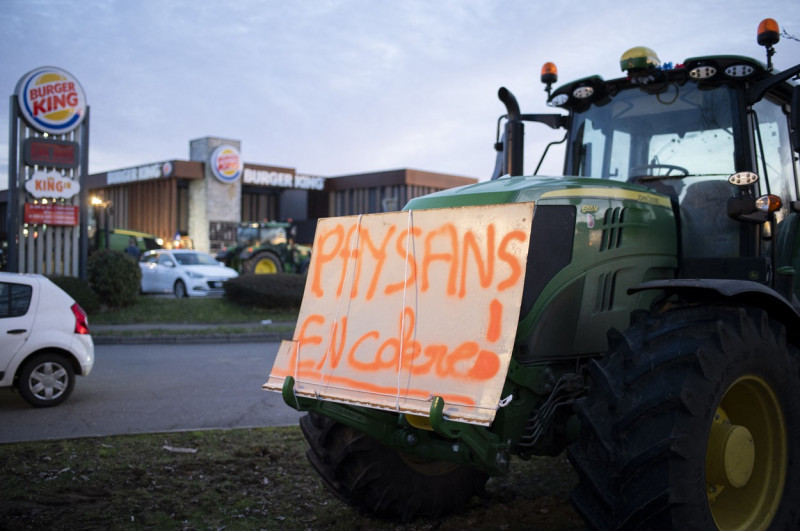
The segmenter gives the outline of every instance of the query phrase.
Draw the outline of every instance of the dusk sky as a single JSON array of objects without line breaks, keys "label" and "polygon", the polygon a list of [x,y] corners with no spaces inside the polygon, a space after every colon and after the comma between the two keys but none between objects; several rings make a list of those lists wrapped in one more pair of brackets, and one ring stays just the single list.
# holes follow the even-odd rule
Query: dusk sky
[{"label": "dusk sky", "polygon": [[[81,82],[91,111],[89,169],[93,173],[171,159],[189,159],[189,140],[211,135],[240,141],[245,162],[296,168],[299,173],[329,176],[401,168],[411,168],[487,179],[493,170],[496,121],[505,110],[495,94],[504,85],[516,95],[523,112],[550,112],[538,74],[544,61],[557,63],[560,83],[595,74],[608,78],[620,77],[619,56],[628,48],[642,44],[655,50],[663,62],[679,63],[690,57],[715,54],[747,55],[765,62],[764,49],[756,44],[756,28],[763,18],[772,17],[791,35],[800,36],[800,0],[704,0],[640,1],[612,0],[535,2],[528,0],[488,1],[470,0],[418,1],[316,0],[300,1],[106,0],[0,0],[0,86],[7,96],[0,108],[0,188],[7,187],[9,100],[19,79],[33,68],[52,65],[68,71]],[[527,125],[526,172],[532,172],[544,144],[561,136],[540,124]],[[800,62],[800,42],[782,37],[773,61],[779,70]],[[560,173],[559,151],[548,158],[543,173]]]}]

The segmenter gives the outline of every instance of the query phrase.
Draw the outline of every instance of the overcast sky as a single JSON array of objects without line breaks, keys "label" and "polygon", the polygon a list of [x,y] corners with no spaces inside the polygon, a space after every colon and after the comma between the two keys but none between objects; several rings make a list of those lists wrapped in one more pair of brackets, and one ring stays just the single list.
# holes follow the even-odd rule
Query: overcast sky
[{"label": "overcast sky", "polygon": [[[494,165],[493,145],[497,117],[505,112],[496,95],[501,85],[515,93],[523,112],[550,112],[538,77],[543,62],[556,62],[561,83],[597,73],[608,79],[622,76],[618,58],[628,48],[642,44],[654,49],[663,61],[681,62],[688,57],[715,54],[747,55],[765,61],[764,50],[756,44],[756,27],[763,18],[772,17],[789,33],[800,37],[800,0],[677,0],[663,1],[595,0],[590,1],[478,0],[401,1],[369,0],[0,0],[0,88],[10,97],[20,77],[41,65],[66,69],[82,83],[91,110],[89,168],[92,173],[172,159],[189,159],[189,140],[212,135],[241,141],[242,158],[247,162],[296,168],[301,173],[331,176],[404,167],[488,179]],[[527,125],[526,171],[533,171],[543,143],[558,136],[543,125]],[[9,98],[0,105],[0,189],[7,186]],[[777,48],[774,65],[781,70],[800,62],[800,43],[783,37]],[[551,156],[544,169],[558,174],[561,163]]]}]

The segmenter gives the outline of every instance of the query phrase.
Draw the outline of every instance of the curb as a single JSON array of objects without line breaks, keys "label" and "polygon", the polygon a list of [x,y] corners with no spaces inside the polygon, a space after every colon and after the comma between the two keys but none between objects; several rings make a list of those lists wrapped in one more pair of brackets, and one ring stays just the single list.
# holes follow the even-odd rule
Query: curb
[{"label": "curb", "polygon": [[94,345],[120,345],[124,344],[135,345],[164,344],[210,344],[278,342],[292,339],[293,332],[261,332],[263,333],[217,334],[193,334],[133,335],[101,335],[93,336]]},{"label": "curb", "polygon": [[[262,322],[212,323],[146,323],[124,324],[97,324],[90,326],[94,345],[114,345],[127,344],[136,345],[159,344],[206,344],[279,342],[283,340],[291,340],[296,323],[292,321]],[[285,328],[282,330],[272,330],[266,324]],[[163,333],[154,333],[157,330]]]}]

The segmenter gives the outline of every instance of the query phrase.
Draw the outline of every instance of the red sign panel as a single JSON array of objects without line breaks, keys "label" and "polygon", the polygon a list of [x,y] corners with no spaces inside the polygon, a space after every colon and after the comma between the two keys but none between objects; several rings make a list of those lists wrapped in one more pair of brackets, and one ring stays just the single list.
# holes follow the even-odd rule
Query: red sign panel
[{"label": "red sign panel", "polygon": [[78,206],[54,204],[38,204],[26,203],[24,206],[24,222],[29,224],[42,225],[40,224],[67,226],[74,226],[78,225],[79,217],[79,211]]},{"label": "red sign panel", "polygon": [[30,166],[39,166],[56,168],[61,169],[69,169],[77,167],[79,163],[79,157],[80,147],[77,142],[55,140],[37,137],[25,139],[23,146],[23,155],[25,163]]}]

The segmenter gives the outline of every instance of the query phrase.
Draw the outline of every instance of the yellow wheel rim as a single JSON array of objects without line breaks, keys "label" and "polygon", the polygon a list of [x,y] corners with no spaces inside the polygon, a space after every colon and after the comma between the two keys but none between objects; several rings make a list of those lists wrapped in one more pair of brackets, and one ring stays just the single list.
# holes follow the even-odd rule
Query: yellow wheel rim
[{"label": "yellow wheel rim", "polygon": [[706,456],[706,483],[709,505],[717,527],[721,530],[745,530],[766,529],[774,517],[780,505],[788,463],[787,431],[781,406],[771,386],[760,377],[749,375],[738,378],[726,391],[715,414],[710,430]]},{"label": "yellow wheel rim", "polygon": [[272,260],[264,259],[260,259],[256,264],[254,270],[255,274],[277,274],[277,268],[275,264]]}]

